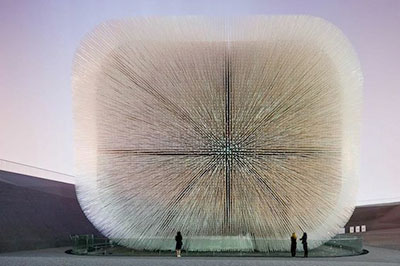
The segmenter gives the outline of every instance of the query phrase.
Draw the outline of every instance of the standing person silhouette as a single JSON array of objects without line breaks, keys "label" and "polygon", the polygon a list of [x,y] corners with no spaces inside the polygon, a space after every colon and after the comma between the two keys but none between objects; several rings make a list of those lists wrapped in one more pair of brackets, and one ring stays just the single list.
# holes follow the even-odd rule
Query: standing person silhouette
[{"label": "standing person silhouette", "polygon": [[296,255],[297,241],[297,237],[295,233],[293,233],[290,239],[291,239],[291,253],[292,257],[295,257]]},{"label": "standing person silhouette", "polygon": [[307,234],[308,233],[304,232],[302,238],[299,239],[302,241],[304,252],[304,257],[308,257],[308,249],[307,238]]},{"label": "standing person silhouette", "polygon": [[176,237],[175,235],[176,247],[176,255],[177,257],[181,257],[181,250],[183,243],[182,241],[183,239],[180,231],[178,231]]}]

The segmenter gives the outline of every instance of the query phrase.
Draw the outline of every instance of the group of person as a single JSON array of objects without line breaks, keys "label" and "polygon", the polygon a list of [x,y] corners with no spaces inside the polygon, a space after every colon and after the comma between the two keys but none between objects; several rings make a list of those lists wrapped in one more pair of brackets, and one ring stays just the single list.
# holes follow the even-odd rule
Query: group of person
[{"label": "group of person", "polygon": [[[178,231],[176,237],[175,235],[176,247],[176,255],[177,257],[181,257],[181,251],[183,243],[183,238],[180,231]],[[293,233],[291,237],[291,253],[292,257],[295,257],[296,255],[297,243],[297,237],[295,233]],[[299,239],[302,243],[304,252],[304,257],[308,257],[308,250],[307,237],[307,233],[305,232],[303,232],[303,236]]]},{"label": "group of person", "polygon": [[[292,257],[294,257],[296,256],[297,242],[297,237],[295,233],[293,233],[291,237],[291,253]],[[302,243],[304,252],[304,257],[308,257],[308,247],[307,238],[307,234],[308,233],[304,232],[302,237],[299,239]]]}]

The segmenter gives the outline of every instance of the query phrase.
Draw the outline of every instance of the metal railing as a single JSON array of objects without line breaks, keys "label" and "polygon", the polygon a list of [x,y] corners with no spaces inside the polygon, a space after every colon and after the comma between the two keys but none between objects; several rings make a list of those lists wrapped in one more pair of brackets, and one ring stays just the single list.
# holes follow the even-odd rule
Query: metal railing
[{"label": "metal railing", "polygon": [[0,170],[9,172],[22,174],[25,175],[38,177],[61,182],[69,183],[74,184],[75,177],[72,175],[51,170],[39,167],[18,162],[8,160],[0,158]]},{"label": "metal railing", "polygon": [[[156,249],[150,250],[140,249],[133,249],[122,246],[118,244],[122,240],[115,240],[87,235],[75,235],[70,237],[73,243],[71,253],[81,255],[158,255],[164,255],[166,256],[174,254],[173,252],[175,241],[172,239],[163,239],[162,241],[169,244],[170,249]],[[361,236],[338,235],[330,240],[309,240],[308,244],[311,248],[309,251],[309,257],[328,257],[347,256],[363,254],[363,246]],[[252,250],[246,249],[242,250],[222,251],[201,251],[191,250],[191,248],[184,244],[182,252],[187,256],[259,256],[286,257],[290,256],[290,252],[285,250],[277,251],[263,252],[256,249]],[[290,246],[290,241],[285,240],[255,239],[255,245],[264,247],[268,246]],[[302,256],[303,252],[301,243],[297,244],[297,256]],[[203,239],[203,243],[207,244],[207,239]],[[127,244],[127,238],[123,241]],[[208,240],[212,246],[212,240]],[[129,240],[133,242],[136,240]],[[151,241],[157,241],[156,239]]]}]

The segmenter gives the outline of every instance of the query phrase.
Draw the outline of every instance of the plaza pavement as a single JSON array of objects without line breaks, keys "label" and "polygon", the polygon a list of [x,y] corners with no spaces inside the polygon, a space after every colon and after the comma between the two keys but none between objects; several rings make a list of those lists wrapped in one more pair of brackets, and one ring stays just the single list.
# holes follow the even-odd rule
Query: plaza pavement
[{"label": "plaza pavement", "polygon": [[327,258],[300,258],[302,257],[290,258],[256,257],[184,257],[180,258],[170,257],[161,257],[149,256],[145,257],[133,256],[105,256],[88,256],[72,255],[64,253],[67,248],[58,248],[38,250],[13,252],[0,254],[0,266],[55,266],[59,265],[66,266],[78,265],[91,266],[104,266],[108,265],[117,266],[156,266],[160,265],[172,266],[187,265],[196,266],[200,265],[211,266],[254,266],[263,265],[279,266],[283,265],[316,266],[322,265],[333,266],[370,266],[374,265],[381,266],[400,266],[400,251],[366,246],[365,249],[369,250],[368,254],[356,256]]}]

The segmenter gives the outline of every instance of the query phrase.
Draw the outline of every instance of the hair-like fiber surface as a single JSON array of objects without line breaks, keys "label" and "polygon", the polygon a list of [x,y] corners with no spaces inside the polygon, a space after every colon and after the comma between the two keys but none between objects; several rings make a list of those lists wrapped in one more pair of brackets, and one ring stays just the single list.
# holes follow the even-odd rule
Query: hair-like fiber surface
[{"label": "hair-like fiber surface", "polygon": [[185,17],[141,18],[105,22],[84,38],[76,54],[73,75],[73,92],[76,145],[76,185],[78,197],[83,210],[92,223],[107,236],[118,240],[121,244],[140,249],[174,249],[173,238],[177,230],[182,232],[185,248],[191,250],[241,250],[256,249],[263,251],[288,249],[290,233],[306,231],[313,246],[335,235],[353,213],[357,189],[358,137],[362,80],[359,63],[349,42],[337,28],[322,19],[304,16],[257,16],[234,18]]}]

